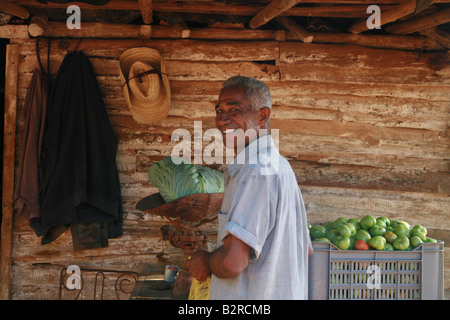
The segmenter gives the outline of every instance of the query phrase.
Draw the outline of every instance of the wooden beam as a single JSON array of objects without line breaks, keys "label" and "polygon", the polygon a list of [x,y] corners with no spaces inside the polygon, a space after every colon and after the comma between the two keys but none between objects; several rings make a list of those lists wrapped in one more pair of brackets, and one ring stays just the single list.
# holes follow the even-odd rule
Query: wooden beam
[{"label": "wooden beam", "polygon": [[[116,39],[174,39],[185,38],[201,40],[257,40],[298,41],[298,35],[291,31],[286,32],[282,30],[284,34],[271,30],[238,29],[218,28],[195,28],[188,30],[183,34],[183,30],[178,26],[156,26],[140,25],[118,24],[104,24],[83,22],[81,29],[75,29],[71,30],[67,29],[64,22],[49,22],[42,34],[35,36],[40,36],[56,38],[93,38]],[[444,50],[446,48],[430,37],[421,36],[399,35],[377,35],[337,33],[314,33],[313,43],[353,44],[376,48],[385,48],[403,50],[419,50],[429,51]],[[27,26],[11,26],[0,26],[0,34],[3,34],[3,28],[7,27],[7,32],[13,36],[6,38],[28,38],[28,32],[23,32],[23,28],[27,29]],[[15,33],[13,27],[17,28],[20,30]]]},{"label": "wooden beam", "polygon": [[420,34],[430,38],[436,41],[446,48],[450,50],[450,35],[447,31],[441,30],[435,27],[419,31]]},{"label": "wooden beam", "polygon": [[8,13],[14,16],[18,17],[22,19],[28,19],[30,16],[30,14],[26,9],[19,5],[13,3],[7,2],[4,0],[0,0],[0,11],[3,12]]},{"label": "wooden beam", "polygon": [[299,40],[300,40],[305,43],[309,43],[313,41],[313,35],[307,31],[293,20],[287,17],[277,17],[276,20],[280,23],[288,30],[297,36]]},{"label": "wooden beam", "polygon": [[28,38],[28,26],[24,25],[2,25],[4,26],[0,26],[0,38],[13,39],[21,39]]},{"label": "wooden beam", "polygon": [[249,25],[252,28],[257,28],[265,24],[277,16],[286,11],[297,4],[300,0],[272,0],[266,7],[250,20]]},{"label": "wooden beam", "polygon": [[153,21],[153,5],[152,0],[139,0],[139,6],[143,21],[146,24],[151,24]]},{"label": "wooden beam", "polygon": [[0,257],[0,299],[5,300],[10,299],[10,288],[12,255],[12,241],[13,219],[14,173],[16,118],[17,104],[18,82],[19,50],[19,45],[15,44],[7,44],[6,59],[5,82],[5,105],[4,122],[3,163],[2,208],[2,215]]},{"label": "wooden beam", "polygon": [[33,37],[37,37],[43,34],[44,34],[48,21],[48,17],[47,17],[43,15],[35,15],[31,20],[28,29],[29,34]]},{"label": "wooden beam", "polygon": [[82,22],[82,28],[78,29],[67,29],[65,22],[48,22],[44,29],[35,28],[34,31],[33,36],[57,37],[78,38],[135,38],[150,39],[152,34],[152,26],[148,25],[115,24]]},{"label": "wooden beam", "polygon": [[[423,36],[401,35],[377,35],[367,34],[327,33],[316,33],[314,36],[313,43],[324,43],[347,44],[354,44],[369,47],[402,50],[407,50],[409,51],[414,50],[435,51],[446,50],[441,44],[434,40]],[[290,39],[288,34],[288,39]]]},{"label": "wooden beam", "polygon": [[398,22],[394,24],[386,26],[385,31],[389,33],[396,34],[408,34],[440,25],[445,23],[450,22],[450,7],[448,8],[442,9],[436,12],[416,18],[409,19],[404,21]]},{"label": "wooden beam", "polygon": [[[416,8],[416,0],[408,0],[398,5],[391,9],[381,13],[380,20],[381,20],[380,25],[384,25],[388,23],[393,22],[412,13],[414,13]],[[367,20],[363,20],[350,27],[349,31],[354,34],[358,34],[368,30],[367,24]]]}]

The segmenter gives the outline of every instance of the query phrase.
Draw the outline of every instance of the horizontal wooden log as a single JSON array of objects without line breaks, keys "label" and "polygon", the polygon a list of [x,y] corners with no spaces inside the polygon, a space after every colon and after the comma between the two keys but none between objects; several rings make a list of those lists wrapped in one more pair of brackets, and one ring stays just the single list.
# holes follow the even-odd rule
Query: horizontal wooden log
[{"label": "horizontal wooden log", "polygon": [[3,25],[1,26],[0,27],[0,36],[1,38],[12,39],[27,39],[28,37],[28,26],[24,25]]},{"label": "horizontal wooden log", "polygon": [[[247,61],[275,61],[279,56],[278,42],[272,41],[259,42],[245,41],[219,41],[215,42],[207,41],[185,39],[176,41],[168,40],[149,40],[143,41],[134,39],[114,40],[108,40],[84,39],[78,44],[79,41],[75,39],[63,39],[56,41],[52,41],[50,49],[51,53],[63,57],[78,45],[77,49],[83,51],[87,56],[100,57],[108,57],[114,59],[118,59],[122,53],[128,49],[143,46],[150,47],[159,50],[164,60],[210,61],[224,62]],[[35,55],[35,40],[17,40],[12,43],[21,44],[23,55]],[[32,56],[28,59],[34,59]]]},{"label": "horizontal wooden log", "polygon": [[[149,26],[110,24],[84,23],[83,28],[78,30],[71,30],[66,28],[65,23],[59,22],[49,22],[42,31],[30,33],[34,36],[57,37],[76,38],[80,37],[87,38],[93,37],[102,38],[124,38],[159,39],[163,38],[170,39],[178,39],[182,38],[182,34],[176,27],[158,26]],[[355,44],[369,47],[380,48],[386,48],[404,50],[443,50],[446,48],[434,40],[426,37],[416,36],[382,35],[369,35],[361,34],[357,35],[340,33],[314,33],[313,42],[319,43]],[[195,28],[190,30],[189,39],[217,40],[278,40],[276,36],[277,31],[265,30],[233,29],[213,28]],[[0,34],[4,34],[4,38],[21,39],[19,38],[28,39],[28,34],[26,31],[26,26],[0,26]],[[288,32],[287,39],[293,41],[298,40],[298,36],[291,32]],[[139,45],[139,41],[135,42]],[[128,46],[124,43],[124,47]]]},{"label": "horizontal wooden log", "polygon": [[314,222],[317,221],[333,221],[341,216],[349,218],[353,217],[361,218],[369,213],[377,217],[384,216],[390,219],[401,220],[407,221],[410,225],[421,224],[431,228],[450,230],[450,225],[448,219],[446,219],[450,204],[446,195],[387,191],[362,190],[353,189],[349,190],[338,188],[329,188],[306,186],[301,188],[308,214],[308,221]]},{"label": "horizontal wooden log", "polygon": [[290,163],[297,177],[300,186],[334,187],[345,188],[354,188],[393,191],[420,192],[427,193],[450,193],[450,184],[449,180],[450,174],[445,172],[430,172],[416,169],[388,170],[366,166],[339,164],[321,164],[311,161],[291,160]]},{"label": "horizontal wooden log", "polygon": [[419,32],[420,34],[430,38],[433,39],[444,47],[448,49],[450,48],[450,33],[444,30],[442,30],[438,28],[430,28],[428,29],[424,29]]}]

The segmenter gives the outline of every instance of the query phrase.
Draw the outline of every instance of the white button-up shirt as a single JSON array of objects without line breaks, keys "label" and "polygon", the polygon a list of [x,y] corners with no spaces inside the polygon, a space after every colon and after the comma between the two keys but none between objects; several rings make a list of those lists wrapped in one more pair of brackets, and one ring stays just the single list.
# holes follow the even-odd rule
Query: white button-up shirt
[{"label": "white button-up shirt", "polygon": [[222,241],[229,233],[251,246],[250,261],[247,268],[236,277],[229,279],[221,279],[212,274],[211,280],[210,299],[308,299],[308,249],[310,240],[304,203],[295,175],[288,161],[280,155],[270,135],[265,135],[250,143],[228,166],[224,176],[225,182],[224,198],[219,216],[218,248],[222,245]]}]

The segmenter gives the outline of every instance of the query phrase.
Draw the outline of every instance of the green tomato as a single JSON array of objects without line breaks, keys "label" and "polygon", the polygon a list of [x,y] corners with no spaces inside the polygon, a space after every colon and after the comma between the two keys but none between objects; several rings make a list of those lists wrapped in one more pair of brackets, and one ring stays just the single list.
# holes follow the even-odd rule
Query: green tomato
[{"label": "green tomato", "polygon": [[395,229],[394,228],[394,233],[398,236],[404,236],[409,237],[410,235],[410,231],[408,227],[403,224],[399,223]]},{"label": "green tomato", "polygon": [[319,242],[323,242],[330,243],[330,240],[324,237],[320,238],[313,239],[315,240],[313,241]]},{"label": "green tomato", "polygon": [[385,221],[384,222],[385,226],[389,226],[390,224],[390,220],[388,218],[384,217],[381,217],[377,218],[377,224],[379,220]]},{"label": "green tomato", "polygon": [[348,223],[344,224],[349,228],[351,232],[351,236],[355,236],[356,235],[356,231],[357,231],[355,226],[351,223],[346,222]]},{"label": "green tomato", "polygon": [[375,217],[371,215],[367,215],[361,219],[360,224],[361,228],[365,229],[369,229],[371,227],[376,224],[376,219]]},{"label": "green tomato", "polygon": [[383,251],[394,251],[394,250],[393,246],[389,243],[386,243],[383,249]]},{"label": "green tomato", "polygon": [[423,243],[437,243],[437,240],[436,240],[432,238],[427,237],[424,241],[423,239]]},{"label": "green tomato", "polygon": [[427,231],[427,229],[423,226],[419,225],[415,225],[411,230],[411,236],[418,236],[422,241],[426,239]]},{"label": "green tomato", "polygon": [[406,222],[404,221],[398,221],[398,223],[403,224],[409,229],[411,229],[410,225]]},{"label": "green tomato", "polygon": [[373,225],[369,230],[369,232],[372,237],[377,236],[382,236],[386,233],[386,229],[384,227],[377,225]]},{"label": "green tomato", "polygon": [[342,235],[338,235],[334,238],[333,243],[333,244],[337,246],[339,249],[343,250],[347,250],[350,246],[351,242],[349,237]]},{"label": "green tomato", "polygon": [[310,235],[312,239],[321,238],[325,237],[326,234],[326,230],[324,226],[320,225],[315,225],[311,227],[310,231]]},{"label": "green tomato", "polygon": [[355,236],[355,239],[358,240],[360,239],[365,241],[368,242],[371,238],[371,236],[368,231],[364,229],[359,229],[361,230],[358,230]]},{"label": "green tomato", "polygon": [[368,242],[371,247],[377,250],[383,250],[386,243],[386,239],[384,237],[380,236],[375,236],[370,239],[369,242]]},{"label": "green tomato", "polygon": [[340,217],[342,218],[339,218],[333,222],[333,226],[332,224],[333,229],[338,229],[339,226],[345,224],[347,221],[347,219]]},{"label": "green tomato", "polygon": [[333,222],[329,221],[327,222],[326,222],[322,225],[325,227],[326,231],[330,231],[328,230],[332,229]]},{"label": "green tomato", "polygon": [[423,242],[421,238],[415,235],[410,238],[410,243],[413,248],[415,248],[421,245]]},{"label": "green tomato", "polygon": [[386,227],[386,223],[385,220],[381,219],[382,218],[377,218],[376,221],[376,225],[380,226],[384,228]]},{"label": "green tomato", "polygon": [[407,236],[403,235],[400,235],[394,240],[393,245],[394,249],[399,250],[407,250],[410,244],[410,242]]},{"label": "green tomato", "polygon": [[352,235],[350,238],[350,245],[348,249],[349,250],[354,250],[354,245],[356,241],[356,240]]},{"label": "green tomato", "polygon": [[348,220],[347,223],[350,223],[354,225],[357,232],[360,228],[360,220],[356,218],[352,218]]},{"label": "green tomato", "polygon": [[308,230],[312,229],[311,228],[311,224],[309,223],[307,223]]},{"label": "green tomato", "polygon": [[399,222],[395,220],[391,220],[391,222],[389,226],[394,229],[396,228]]},{"label": "green tomato", "polygon": [[351,231],[349,227],[348,228],[347,224],[343,224],[338,227],[339,234],[345,236],[350,237],[352,232]]},{"label": "green tomato", "polygon": [[325,237],[331,241],[332,243],[334,239],[338,234],[339,236],[339,231],[336,229],[331,229],[328,231],[327,232]]},{"label": "green tomato", "polygon": [[386,239],[388,243],[392,244],[393,242],[397,237],[397,236],[394,232],[390,231],[386,231],[386,234],[385,232],[384,236]]}]

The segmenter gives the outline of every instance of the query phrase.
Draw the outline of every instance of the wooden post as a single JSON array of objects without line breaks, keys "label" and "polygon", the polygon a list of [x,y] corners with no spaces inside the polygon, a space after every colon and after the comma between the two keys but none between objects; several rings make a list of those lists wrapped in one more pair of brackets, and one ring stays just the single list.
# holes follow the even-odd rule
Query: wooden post
[{"label": "wooden post", "polygon": [[139,6],[142,18],[144,23],[147,24],[151,24],[153,21],[153,7],[152,0],[139,0]]},{"label": "wooden post", "polygon": [[0,269],[0,299],[5,300],[10,299],[10,285],[12,257],[12,241],[13,219],[14,176],[15,140],[18,81],[19,51],[19,45],[15,44],[7,44],[5,79],[5,102],[4,125],[3,181],[2,200],[2,211]]},{"label": "wooden post", "polygon": [[446,23],[450,21],[450,8],[445,8],[433,13],[416,18],[411,19],[404,21],[399,22],[385,27],[385,31],[389,33],[398,34],[408,34],[440,25]]},{"label": "wooden post", "polygon": [[300,1],[298,0],[272,0],[267,6],[254,17],[253,17],[249,23],[250,28],[257,28],[262,25],[263,25],[282,13],[294,6]]},{"label": "wooden post", "polygon": [[311,34],[299,25],[295,23],[295,21],[287,17],[276,17],[277,21],[281,23],[286,29],[296,35],[299,39],[300,40],[305,43],[311,43],[313,40],[313,35]]}]

